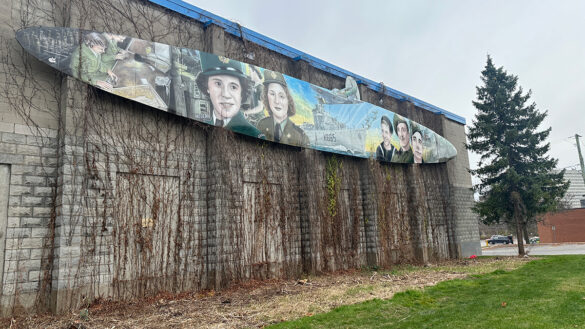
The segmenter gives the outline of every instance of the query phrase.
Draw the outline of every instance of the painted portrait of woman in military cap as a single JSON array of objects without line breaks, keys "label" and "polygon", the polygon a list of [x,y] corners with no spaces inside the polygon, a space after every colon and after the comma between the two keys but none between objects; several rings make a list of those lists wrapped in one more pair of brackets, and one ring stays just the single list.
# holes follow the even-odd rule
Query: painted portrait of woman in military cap
[{"label": "painted portrait of woman in military cap", "polygon": [[286,144],[304,147],[309,147],[310,142],[308,137],[304,131],[289,119],[296,114],[295,104],[289,91],[284,77],[281,73],[268,70],[264,70],[264,83],[263,102],[269,113],[269,116],[259,121],[257,126],[260,131],[265,134],[267,139]]},{"label": "painted portrait of woman in military cap", "polygon": [[264,134],[246,120],[241,110],[242,103],[251,95],[251,82],[248,77],[244,74],[243,63],[229,59],[225,57],[206,53],[201,53],[200,57],[202,70],[197,76],[196,81],[199,88],[203,93],[209,96],[212,106],[212,115],[207,123],[222,127],[232,131],[259,138],[264,138]]}]

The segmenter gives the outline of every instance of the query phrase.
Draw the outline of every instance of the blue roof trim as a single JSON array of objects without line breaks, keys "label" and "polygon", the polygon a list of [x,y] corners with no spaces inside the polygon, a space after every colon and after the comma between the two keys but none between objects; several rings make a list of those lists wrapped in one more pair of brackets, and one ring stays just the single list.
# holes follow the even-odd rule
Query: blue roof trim
[{"label": "blue roof trim", "polygon": [[466,124],[465,118],[418,99],[386,86],[382,88],[381,84],[333,65],[301,51],[283,44],[270,38],[218,16],[192,5],[179,0],[148,0],[151,2],[197,20],[203,23],[205,28],[211,24],[215,24],[221,27],[227,32],[237,37],[241,37],[240,28],[245,35],[245,39],[286,56],[296,61],[300,60],[304,60],[314,67],[321,70],[343,78],[349,75],[361,84],[363,84],[375,91],[381,93],[383,88],[386,94],[399,100],[410,101],[416,106],[437,114],[442,114],[449,119],[462,124]]}]

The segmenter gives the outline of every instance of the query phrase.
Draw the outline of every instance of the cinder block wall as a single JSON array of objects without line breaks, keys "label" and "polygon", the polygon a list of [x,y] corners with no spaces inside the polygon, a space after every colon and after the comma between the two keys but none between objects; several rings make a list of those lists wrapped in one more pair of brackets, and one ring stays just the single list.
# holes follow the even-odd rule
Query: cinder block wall
[{"label": "cinder block wall", "polygon": [[[0,156],[0,313],[5,315],[13,312],[35,310],[37,305],[43,301],[39,299],[39,292],[48,288],[46,273],[53,253],[52,227],[54,222],[55,188],[58,171],[58,106],[60,89],[60,80],[55,73],[39,63],[26,61],[14,37],[13,26],[20,18],[21,8],[25,7],[26,3],[3,1],[0,13],[0,46],[1,61],[0,73]],[[36,16],[30,23],[44,24],[48,21]],[[37,12],[49,9],[49,3],[40,3]],[[35,79],[27,79],[27,72],[34,72]]]},{"label": "cinder block wall", "polygon": [[451,142],[456,147],[458,154],[456,159],[447,163],[447,172],[449,179],[449,187],[450,209],[453,226],[451,233],[450,241],[454,242],[451,246],[455,248],[452,252],[459,257],[467,257],[474,254],[481,255],[481,246],[479,242],[479,231],[477,215],[471,209],[474,203],[471,178],[469,171],[469,160],[468,153],[465,147],[466,140],[465,131],[463,126],[447,119],[443,118],[442,122],[443,126],[443,136]]},{"label": "cinder block wall", "polygon": [[[250,279],[282,278],[366,266],[388,266],[403,262],[419,263],[480,253],[477,221],[469,209],[473,201],[463,126],[430,112],[361,87],[362,98],[421,123],[442,134],[458,148],[459,156],[446,164],[420,166],[387,164],[264,142],[183,119],[111,95],[61,75],[23,53],[14,38],[14,29],[31,25],[68,26],[120,33],[135,37],[208,51],[277,71],[328,88],[342,88],[345,80],[228,34],[215,24],[208,27],[159,7],[139,1],[69,1],[41,8],[34,2],[0,1],[8,9],[1,13],[2,59],[0,77],[7,87],[0,101],[0,182],[9,182],[0,188],[0,229],[7,233],[0,238],[2,272],[2,314],[49,309],[59,313],[85,304],[100,296],[123,300],[166,291],[218,289]],[[252,61],[243,55],[251,50],[255,55]],[[328,191],[329,184],[334,184],[334,194]]]}]

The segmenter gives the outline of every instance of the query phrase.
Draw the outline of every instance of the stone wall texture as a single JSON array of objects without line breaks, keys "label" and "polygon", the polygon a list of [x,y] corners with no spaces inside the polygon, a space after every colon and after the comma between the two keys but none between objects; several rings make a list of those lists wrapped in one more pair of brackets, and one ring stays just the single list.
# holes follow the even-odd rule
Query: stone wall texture
[{"label": "stone wall texture", "polygon": [[[400,263],[415,263],[480,254],[477,220],[470,208],[473,204],[464,126],[403,101],[399,101],[361,86],[362,100],[378,104],[427,126],[450,140],[457,147],[459,156],[445,164],[415,165],[388,164],[265,142],[187,120],[122,99],[62,75],[25,54],[15,40],[14,30],[33,25],[67,26],[112,32],[212,52],[290,75],[326,88],[342,88],[345,80],[224,32],[220,26],[203,24],[147,2],[131,0],[14,1],[0,0],[4,10],[0,12],[0,79],[5,87],[0,94],[0,305],[2,314],[45,311],[62,312],[75,309],[99,297],[125,300],[166,291],[175,292],[222,288],[251,279],[294,278],[304,273],[319,273],[361,267],[388,267]],[[254,52],[252,61],[245,55]]]}]

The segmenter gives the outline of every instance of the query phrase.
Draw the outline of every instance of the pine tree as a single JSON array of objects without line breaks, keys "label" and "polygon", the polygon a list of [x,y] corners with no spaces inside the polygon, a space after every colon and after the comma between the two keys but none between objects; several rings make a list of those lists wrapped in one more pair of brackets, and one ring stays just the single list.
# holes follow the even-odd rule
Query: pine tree
[{"label": "pine tree", "polygon": [[568,183],[564,179],[564,170],[557,173],[553,172],[558,160],[547,156],[550,145],[546,140],[552,128],[537,131],[548,112],[538,110],[535,103],[529,103],[531,91],[525,94],[519,85],[517,76],[509,74],[502,68],[495,67],[489,55],[482,74],[483,86],[476,87],[478,100],[472,102],[478,111],[469,130],[467,148],[481,156],[476,169],[469,171],[481,181],[473,188],[480,194],[480,200],[473,209],[484,223],[489,224],[504,221],[515,225],[520,255],[524,255],[524,247],[522,237],[523,228],[530,222],[538,220],[539,216],[555,209],[568,188]]}]

